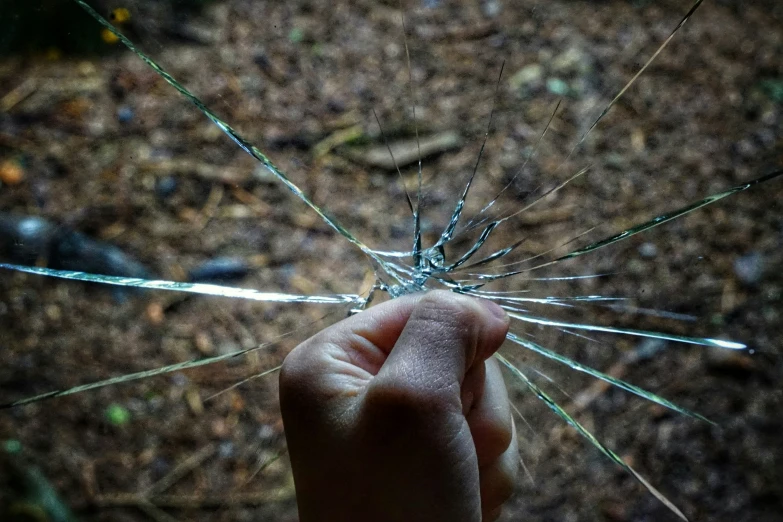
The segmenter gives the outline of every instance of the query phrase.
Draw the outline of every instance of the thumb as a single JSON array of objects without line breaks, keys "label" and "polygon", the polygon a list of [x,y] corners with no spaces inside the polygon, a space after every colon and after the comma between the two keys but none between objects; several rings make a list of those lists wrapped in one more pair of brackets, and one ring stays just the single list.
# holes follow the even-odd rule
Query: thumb
[{"label": "thumb", "polygon": [[444,291],[433,291],[422,296],[415,305],[406,324],[379,372],[370,384],[370,394],[391,395],[401,399],[407,397],[425,406],[429,398],[441,403],[444,398],[462,410],[460,399],[463,385],[469,385],[471,370],[483,370],[485,362],[502,344],[508,329],[508,317],[499,306],[489,301],[472,298],[456,293]]}]

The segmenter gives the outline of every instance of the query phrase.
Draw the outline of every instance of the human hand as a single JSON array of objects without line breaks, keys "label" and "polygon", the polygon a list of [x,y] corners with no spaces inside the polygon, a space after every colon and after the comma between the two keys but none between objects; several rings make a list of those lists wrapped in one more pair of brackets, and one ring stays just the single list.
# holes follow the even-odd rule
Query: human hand
[{"label": "human hand", "polygon": [[498,364],[490,357],[504,341],[509,319],[498,305],[449,292],[438,291],[402,297],[369,309],[332,326],[296,347],[286,358],[280,376],[280,403],[296,488],[301,522],[339,521],[472,522],[496,520],[513,488],[519,457],[509,401]]}]

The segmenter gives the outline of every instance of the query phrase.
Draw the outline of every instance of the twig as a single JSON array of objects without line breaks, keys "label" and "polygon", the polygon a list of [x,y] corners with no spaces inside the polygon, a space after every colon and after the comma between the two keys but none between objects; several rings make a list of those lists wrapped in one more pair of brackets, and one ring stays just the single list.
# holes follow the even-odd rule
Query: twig
[{"label": "twig", "polygon": [[283,448],[272,456],[259,461],[256,468],[254,469],[248,477],[239,487],[242,487],[250,483],[255,477],[269,466],[278,460],[287,453],[287,448]]},{"label": "twig", "polygon": [[251,172],[232,167],[208,164],[195,161],[177,159],[179,160],[170,160],[151,162],[142,165],[141,170],[162,176],[167,175],[192,175],[208,181],[216,181],[230,185],[235,185],[244,183],[252,179],[252,174]]},{"label": "twig", "polygon": [[157,522],[178,522],[178,520],[167,513],[163,511],[153,504],[148,502],[140,502],[137,507],[151,518]]},{"label": "twig", "polygon": [[217,448],[214,443],[210,443],[191,455],[182,462],[174,467],[170,472],[138,496],[149,499],[165,491],[185,476],[204,462],[214,454]]},{"label": "twig", "polygon": [[29,78],[4,95],[0,100],[0,112],[7,112],[30,96],[35,93],[38,88],[37,80]]},{"label": "twig", "polygon": [[221,185],[213,185],[208,196],[208,198],[201,211],[196,222],[196,231],[201,232],[207,225],[215,215],[225,192]]}]

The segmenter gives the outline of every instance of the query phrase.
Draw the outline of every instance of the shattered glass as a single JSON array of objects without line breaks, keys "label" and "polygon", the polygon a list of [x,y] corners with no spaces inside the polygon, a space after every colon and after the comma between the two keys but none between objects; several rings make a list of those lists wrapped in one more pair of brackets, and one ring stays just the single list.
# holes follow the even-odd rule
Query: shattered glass
[{"label": "shattered glass", "polygon": [[[246,170],[242,183],[217,182],[242,189],[233,196],[260,215],[274,216],[274,205],[293,209],[300,226],[353,248],[331,279],[304,284],[295,267],[318,258],[320,251],[297,254],[297,244],[279,272],[291,271],[282,285],[254,288],[180,280],[156,279],[123,257],[124,273],[109,273],[110,257],[89,267],[72,262],[36,267],[38,249],[30,243],[50,226],[49,222],[7,217],[14,244],[0,246],[17,258],[0,265],[7,278],[15,272],[137,289],[116,299],[142,299],[150,292],[167,291],[263,302],[272,307],[294,304],[312,309],[283,336],[287,342],[382,300],[431,289],[444,289],[495,301],[510,313],[512,329],[498,359],[508,370],[509,386],[539,400],[608,458],[629,473],[682,520],[686,515],[568,411],[575,398],[554,399],[562,388],[580,389],[585,381],[572,380],[546,364],[555,363],[709,424],[697,408],[685,407],[592,365],[608,363],[613,355],[634,353],[634,338],[664,343],[667,351],[689,344],[709,349],[747,351],[747,340],[724,334],[720,326],[703,321],[704,308],[691,310],[676,296],[657,296],[653,283],[639,283],[640,294],[651,288],[653,296],[627,295],[627,279],[646,278],[646,257],[656,258],[655,243],[644,243],[639,237],[671,245],[689,278],[707,277],[706,260],[696,252],[677,249],[677,239],[668,239],[666,229],[715,204],[730,209],[736,194],[779,189],[783,169],[761,166],[746,175],[706,172],[704,182],[678,185],[676,173],[662,172],[659,179],[623,169],[640,170],[649,144],[666,138],[646,136],[640,108],[655,97],[655,86],[643,82],[659,62],[706,7],[698,0],[684,13],[671,9],[667,33],[657,26],[650,41],[638,42],[633,34],[617,34],[638,55],[620,82],[614,71],[604,85],[584,85],[589,59],[574,46],[552,58],[564,70],[577,70],[570,84],[553,74],[547,81],[533,65],[488,64],[494,86],[480,95],[482,119],[466,123],[467,146],[447,138],[436,159],[439,167],[449,166],[449,156],[471,155],[470,170],[442,173],[427,168],[432,122],[418,100],[431,75],[416,66],[417,54],[437,52],[417,47],[417,39],[449,42],[450,34],[431,35],[439,26],[423,21],[420,30],[398,10],[380,7],[373,13],[384,23],[398,24],[399,39],[384,51],[396,58],[400,72],[391,101],[409,117],[408,129],[388,132],[389,107],[363,115],[358,128],[342,126],[311,147],[326,150],[305,177],[279,167],[243,133],[218,114],[228,104],[221,95],[197,96],[88,2],[73,0],[129,51],[169,85],[256,164],[234,162],[228,172]],[[61,389],[2,395],[7,408],[216,363],[268,349],[277,341],[271,333],[264,341],[214,355],[205,354],[163,366],[97,379],[84,378]],[[346,195],[370,210],[351,215],[351,204],[322,186],[317,169],[340,170],[343,159],[328,162],[331,149],[363,140],[387,153],[394,176],[379,173],[360,146],[346,156],[365,154],[364,168],[373,171],[363,191]],[[610,124],[628,129],[632,161],[615,157],[596,134]],[[57,232],[57,253],[63,243],[76,252],[113,252],[88,238]],[[546,100],[538,106],[536,125],[517,122],[513,110],[535,94]],[[211,222],[227,189],[211,189],[204,205],[203,227]],[[289,191],[288,198],[275,193],[269,204],[256,196],[276,184]],[[316,40],[309,50],[317,60],[331,51]],[[614,213],[620,192],[630,194],[628,209]],[[259,67],[267,72],[282,67],[259,54]],[[280,360],[240,381],[275,372]],[[618,189],[587,202],[585,192]],[[287,292],[292,280],[313,292]],[[292,30],[286,37],[294,44],[307,37]],[[619,111],[632,113],[628,123],[612,118]],[[658,195],[651,187],[657,183],[673,185]],[[499,124],[513,129],[495,141]],[[400,232],[375,233],[393,222]],[[253,224],[259,227],[275,227],[273,218]],[[172,172],[172,158],[157,159]],[[634,245],[640,254],[629,248],[606,254],[623,245]],[[510,136],[524,136],[525,144],[513,142]],[[147,75],[142,80],[154,85],[159,80]],[[597,176],[617,181],[598,184]],[[500,158],[485,158],[500,148]],[[699,172],[678,174],[693,179]],[[202,177],[215,175],[206,167]],[[538,17],[535,4],[528,11]],[[165,310],[178,304],[168,300]],[[508,45],[499,36],[497,46]],[[365,214],[378,223],[365,222]]]}]

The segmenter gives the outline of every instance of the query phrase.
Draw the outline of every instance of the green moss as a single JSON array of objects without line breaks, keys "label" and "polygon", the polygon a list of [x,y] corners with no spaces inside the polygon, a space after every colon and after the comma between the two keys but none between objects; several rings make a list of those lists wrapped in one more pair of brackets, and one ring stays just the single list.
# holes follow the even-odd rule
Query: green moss
[{"label": "green moss", "polygon": [[129,423],[131,419],[131,414],[124,406],[117,404],[112,404],[106,409],[105,414],[106,419],[112,424],[116,426],[121,426]]},{"label": "green moss", "polygon": [[778,103],[783,104],[783,79],[767,79],[762,81],[760,85],[762,89],[769,98]]},{"label": "green moss", "polygon": [[3,448],[6,453],[12,454],[16,454],[20,452],[22,448],[21,442],[15,439],[10,439],[3,441]]}]

